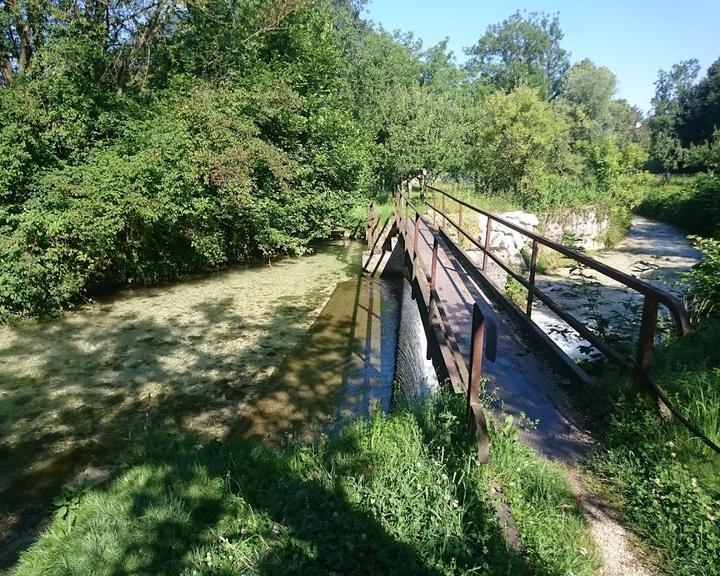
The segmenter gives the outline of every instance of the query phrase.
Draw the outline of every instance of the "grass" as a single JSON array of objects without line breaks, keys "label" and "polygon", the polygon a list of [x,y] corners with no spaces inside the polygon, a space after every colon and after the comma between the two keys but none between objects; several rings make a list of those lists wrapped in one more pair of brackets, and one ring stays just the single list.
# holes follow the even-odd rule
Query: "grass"
[{"label": "grass", "polygon": [[[612,399],[610,411],[603,417],[606,423],[602,447],[589,462],[589,470],[602,484],[610,497],[619,503],[629,526],[644,537],[661,559],[667,574],[716,576],[720,571],[720,459],[677,422],[667,420],[659,414],[653,402],[646,398],[638,398],[629,393],[627,383],[608,373],[604,378],[605,394]],[[707,320],[689,336],[672,342],[658,352],[652,375],[688,417],[716,442],[720,441],[720,335],[720,320]]]},{"label": "grass", "polygon": [[20,576],[43,574],[240,574],[516,574],[520,569],[518,560],[507,548],[488,501],[490,483],[506,485],[508,503],[515,514],[533,573],[591,575],[597,567],[590,537],[559,470],[541,460],[518,442],[511,422],[494,431],[491,463],[479,469],[471,458],[470,439],[463,431],[463,399],[440,396],[413,410],[405,407],[388,416],[376,413],[370,421],[353,423],[339,438],[321,437],[310,443],[289,442],[275,449],[254,441],[238,439],[221,444],[190,437],[179,441],[156,432],[144,438],[145,448],[138,462],[106,485],[86,490],[73,505],[72,523],[58,513],[44,534],[22,557],[15,573]]},{"label": "grass", "polygon": [[667,180],[659,176],[649,177],[637,188],[641,201],[637,209],[638,213],[651,217],[662,219],[696,234],[707,236],[720,235],[720,178],[702,174],[694,176],[674,176]]},{"label": "grass", "polygon": [[[369,213],[369,201],[364,200],[352,207],[347,216],[347,222],[345,226],[351,237],[359,239],[365,239]],[[392,197],[388,195],[379,195],[373,202],[380,229],[386,220],[392,217],[394,213],[394,203]]]},{"label": "grass", "polygon": [[[473,186],[469,184],[448,181],[446,182],[439,182],[434,184],[437,188],[447,192],[458,198],[488,211],[495,213],[505,212],[522,209],[519,205],[510,198],[503,195],[495,195],[476,192]],[[441,200],[438,198],[437,202],[439,207],[441,204]],[[449,204],[455,205],[454,202],[448,200]],[[427,193],[431,195],[432,191]],[[453,211],[457,211],[456,207]]]}]

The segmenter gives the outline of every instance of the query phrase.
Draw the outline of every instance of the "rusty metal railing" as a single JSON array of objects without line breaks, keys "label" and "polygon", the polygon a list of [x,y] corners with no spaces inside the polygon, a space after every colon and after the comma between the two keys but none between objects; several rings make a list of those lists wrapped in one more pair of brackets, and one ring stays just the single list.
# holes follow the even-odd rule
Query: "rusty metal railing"
[{"label": "rusty metal railing", "polygon": [[[486,273],[490,259],[527,290],[525,314],[529,320],[532,315],[533,303],[536,298],[543,303],[582,337],[633,377],[638,385],[645,385],[644,375],[651,362],[659,308],[661,304],[668,308],[678,334],[686,334],[690,329],[689,316],[679,299],[667,292],[543,236],[469,203],[447,192],[425,184],[421,199],[423,205],[433,211],[433,215],[441,218],[440,228],[449,224],[457,231],[460,245],[463,237],[472,245],[481,251],[483,258],[480,270]],[[535,283],[539,246],[544,246],[639,293],[644,297],[638,345],[635,360],[619,351],[611,344],[585,326],[583,322],[564,309],[547,294],[538,288]],[[492,229],[498,224],[520,234],[532,242],[528,278],[518,273],[491,250]],[[482,242],[471,235],[463,226],[463,208],[486,217],[485,235]],[[453,201],[458,207],[458,222],[448,213],[447,200]],[[427,201],[428,189],[432,193],[433,203]],[[408,203],[405,194],[401,192],[401,202]],[[437,195],[441,196],[441,206],[437,205]]]},{"label": "rusty metal railing", "polygon": [[[418,298],[423,319],[428,331],[434,330],[445,367],[451,382],[456,391],[464,391],[466,395],[466,407],[469,426],[475,435],[478,448],[477,457],[479,462],[487,462],[489,455],[489,438],[486,419],[480,399],[483,356],[494,362],[497,345],[496,338],[497,333],[492,319],[485,316],[477,302],[473,304],[470,340],[470,358],[467,366],[458,346],[441,299],[437,293],[436,286],[439,244],[437,238],[433,239],[432,252],[429,270],[423,262],[418,248],[420,240],[420,220],[427,221],[418,209],[407,201],[402,208],[402,194],[395,197],[395,226],[403,236],[407,263],[410,270],[410,280],[413,287],[413,293]],[[409,214],[411,208],[415,215],[412,219]],[[426,283],[424,288],[420,282]]]},{"label": "rusty metal railing", "polygon": [[[474,266],[487,283],[493,284],[486,274],[490,259],[527,290],[526,308],[522,317],[539,329],[531,320],[534,298],[538,299],[604,355],[631,376],[636,386],[650,393],[697,438],[714,452],[720,455],[720,447],[682,413],[680,409],[672,403],[667,394],[647,373],[652,360],[660,304],[668,309],[678,334],[685,335],[690,331],[689,315],[680,300],[670,293],[576,251],[456,197],[452,194],[429,185],[421,179],[420,204],[433,211],[432,224],[463,256],[462,237],[483,253],[482,265],[477,267],[465,256],[465,264]],[[638,340],[635,358],[624,355],[608,342],[593,332],[535,285],[538,251],[540,246],[544,246],[641,294],[644,299]],[[491,245],[493,223],[497,223],[521,234],[532,241],[528,279],[519,274],[492,252]],[[485,235],[482,243],[471,235],[463,226],[463,208],[486,217]],[[407,214],[412,201],[413,180],[407,179],[398,187],[396,201],[396,212]],[[445,226],[449,223],[458,233],[458,243],[454,244],[443,231],[443,224],[436,228],[438,215]],[[454,221],[448,212],[447,199],[456,203],[458,207],[458,222]],[[433,203],[427,202],[428,190],[432,193]],[[495,286],[495,291],[509,302],[506,296]],[[436,204],[439,193],[441,208]],[[420,215],[420,211],[413,205],[412,209]],[[564,354],[556,345],[556,352]],[[431,227],[429,220],[425,219],[426,224]],[[407,194],[402,190],[406,186]]]}]

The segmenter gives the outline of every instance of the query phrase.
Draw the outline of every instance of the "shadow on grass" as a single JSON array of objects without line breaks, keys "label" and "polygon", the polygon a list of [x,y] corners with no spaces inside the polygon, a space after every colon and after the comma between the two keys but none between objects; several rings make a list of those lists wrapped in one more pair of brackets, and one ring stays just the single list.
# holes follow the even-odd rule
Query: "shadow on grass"
[{"label": "shadow on grass", "polygon": [[[267,379],[279,360],[307,335],[308,318],[329,295],[329,288],[352,269],[354,260],[346,249],[320,262],[303,260],[278,262],[271,267],[245,269],[241,280],[231,272],[174,286],[135,291],[119,295],[113,302],[101,302],[53,322],[3,329],[0,338],[0,522],[0,570],[11,566],[20,551],[31,543],[50,513],[50,501],[62,486],[84,472],[98,480],[114,477],[120,467],[140,460],[138,439],[159,429],[179,436],[188,431],[200,438],[221,438],[229,433],[244,405],[272,385]],[[289,391],[286,402],[295,404],[294,422],[310,418],[315,392],[310,385],[308,390]],[[288,285],[272,292],[274,286],[283,282]]]},{"label": "shadow on grass", "polygon": [[[22,559],[16,573],[21,576],[49,573],[87,575],[235,574],[246,571],[259,574],[388,574],[439,575],[451,570],[462,571],[484,566],[483,573],[513,574],[499,530],[488,510],[470,493],[459,512],[443,496],[444,508],[461,521],[463,528],[452,527],[433,517],[433,512],[422,506],[408,508],[408,487],[416,498],[423,491],[414,489],[417,480],[399,471],[395,482],[377,503],[357,485],[372,484],[375,472],[384,478],[384,463],[375,460],[384,450],[370,447],[368,436],[375,442],[394,443],[388,433],[412,429],[390,426],[373,429],[353,428],[351,433],[315,445],[294,443],[275,449],[257,440],[244,438],[222,443],[215,441],[206,442],[187,434],[184,438],[148,436],[144,461],[106,485],[96,487],[80,501],[74,526],[69,530],[58,519]],[[439,477],[442,469],[420,458]],[[404,522],[420,524],[418,531],[408,530]],[[431,486],[439,497],[447,487]],[[408,467],[416,470],[416,461],[409,456]]]}]

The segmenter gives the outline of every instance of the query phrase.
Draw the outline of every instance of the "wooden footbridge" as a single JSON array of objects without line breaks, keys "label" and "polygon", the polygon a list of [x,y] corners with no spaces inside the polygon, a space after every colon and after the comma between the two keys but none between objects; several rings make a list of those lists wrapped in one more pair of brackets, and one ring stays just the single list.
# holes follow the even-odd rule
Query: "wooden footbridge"
[{"label": "wooden footbridge", "polygon": [[[455,392],[466,394],[469,423],[477,435],[479,461],[487,460],[489,447],[486,423],[481,397],[482,382],[487,378],[487,390],[509,414],[535,423],[520,433],[522,438],[550,459],[573,463],[584,455],[590,444],[589,436],[575,426],[557,384],[560,378],[570,383],[587,384],[592,378],[533,321],[533,311],[539,301],[607,358],[632,377],[636,387],[655,395],[666,409],[698,433],[648,376],[661,306],[665,307],[677,333],[686,334],[690,327],[688,314],[676,296],[474,205],[426,183],[423,178],[411,178],[396,187],[394,214],[381,224],[371,206],[367,232],[369,253],[363,266],[366,274],[380,274],[393,254],[403,256],[405,275],[410,282],[427,335],[428,358],[432,358],[440,377],[448,379]],[[594,331],[534,284],[540,250],[554,252],[582,267],[608,277],[643,298],[642,314],[634,354],[625,353]],[[524,274],[502,259],[493,245],[493,231],[510,230],[527,238],[530,257]],[[499,286],[493,269],[517,281],[526,292],[523,308],[506,296],[504,286]],[[480,234],[471,230],[470,222],[479,223]]]}]

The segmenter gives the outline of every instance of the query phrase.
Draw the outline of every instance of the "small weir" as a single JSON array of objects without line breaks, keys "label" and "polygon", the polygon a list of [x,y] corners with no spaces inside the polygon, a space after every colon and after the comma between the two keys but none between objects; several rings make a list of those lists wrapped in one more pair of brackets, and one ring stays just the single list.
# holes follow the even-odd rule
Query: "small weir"
[{"label": "small weir", "polygon": [[271,379],[244,407],[237,432],[257,438],[279,439],[285,434],[307,433],[314,430],[337,431],[350,420],[369,417],[376,410],[389,412],[395,391],[406,401],[416,401],[437,388],[438,384],[432,362],[426,358],[426,336],[416,304],[412,299],[410,284],[401,276],[389,275],[381,277],[361,277],[338,284],[327,303],[307,334],[280,363]]}]

